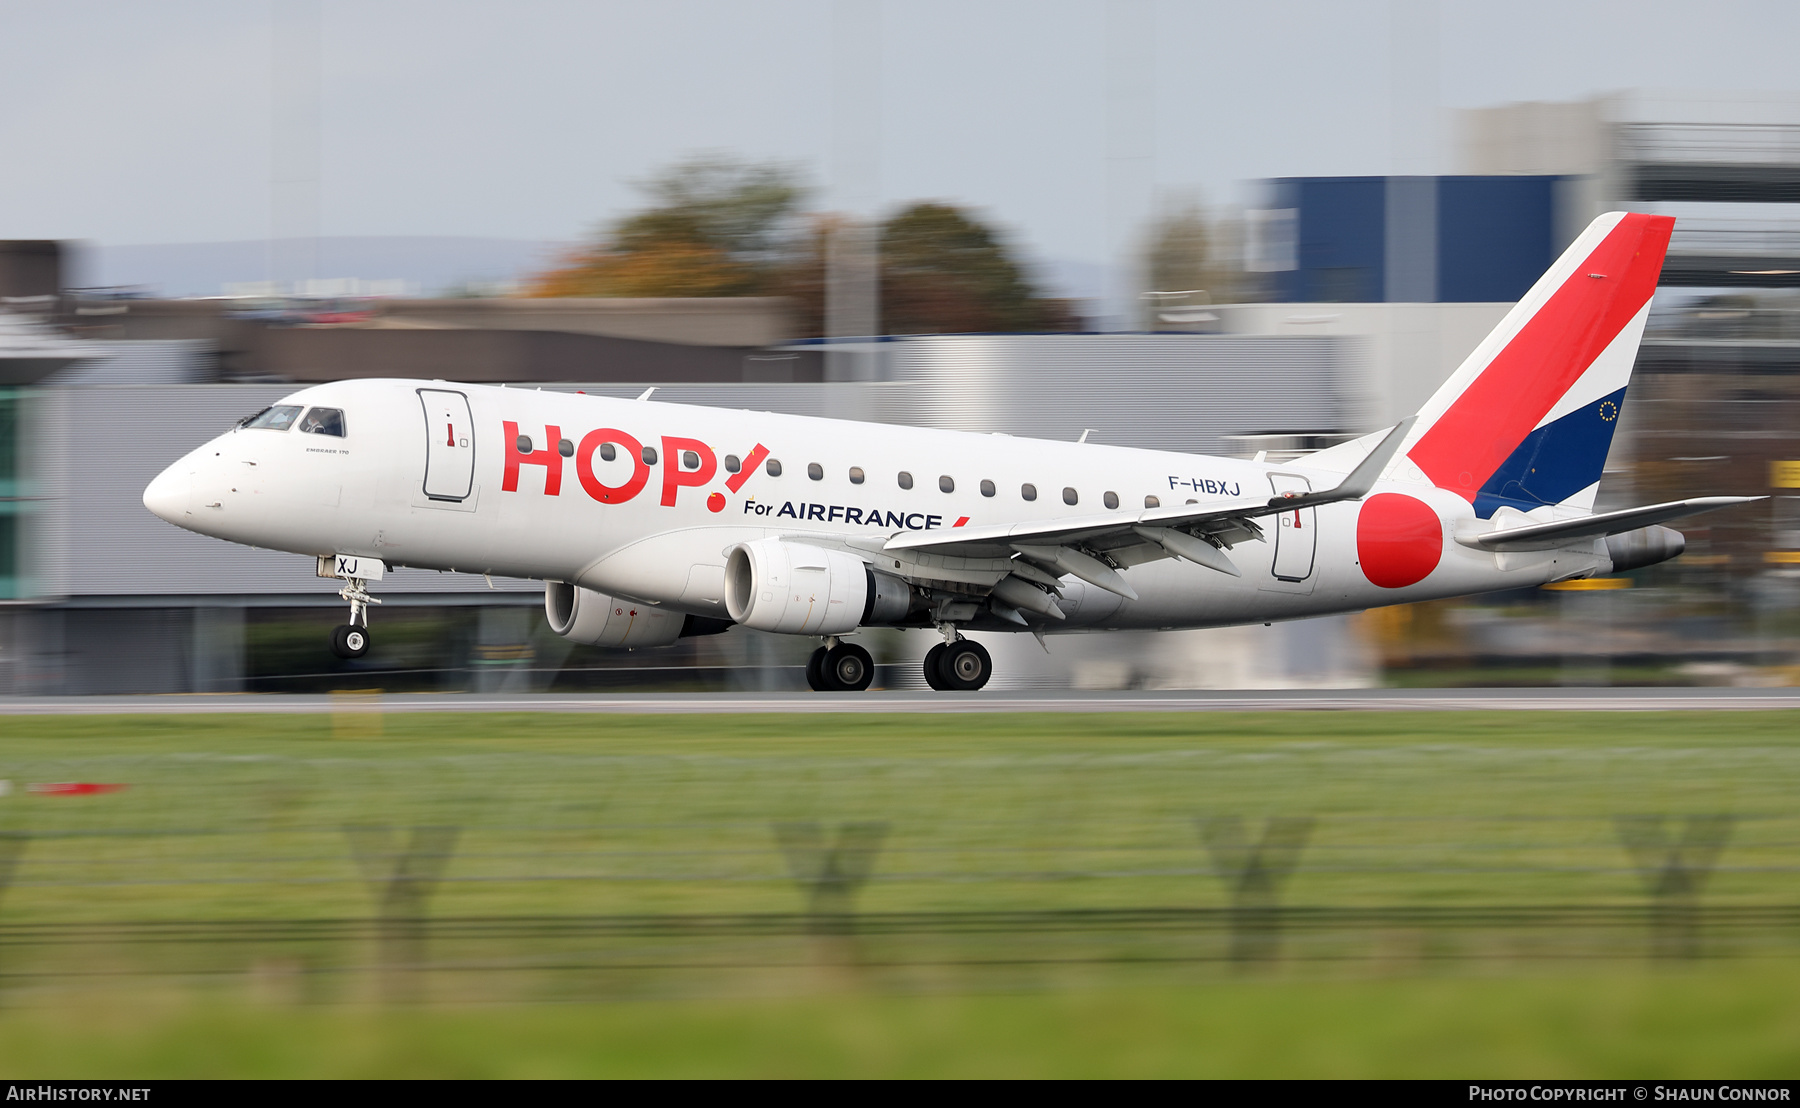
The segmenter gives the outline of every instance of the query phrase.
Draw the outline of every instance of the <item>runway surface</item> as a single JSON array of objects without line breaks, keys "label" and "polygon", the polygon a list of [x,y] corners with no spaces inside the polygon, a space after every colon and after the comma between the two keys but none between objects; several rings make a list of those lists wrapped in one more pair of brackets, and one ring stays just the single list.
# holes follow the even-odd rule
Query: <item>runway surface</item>
[{"label": "runway surface", "polygon": [[265,695],[250,694],[0,698],[0,715],[243,713],[314,713],[373,708],[391,712],[551,712],[621,714],[702,713],[731,714],[759,713],[1028,712],[1415,711],[1518,710],[1599,711],[1800,710],[1800,688],[1587,689],[1267,690],[1128,692],[1035,691],[950,694],[907,691],[830,694],[802,692],[740,693],[529,695],[426,694]]}]

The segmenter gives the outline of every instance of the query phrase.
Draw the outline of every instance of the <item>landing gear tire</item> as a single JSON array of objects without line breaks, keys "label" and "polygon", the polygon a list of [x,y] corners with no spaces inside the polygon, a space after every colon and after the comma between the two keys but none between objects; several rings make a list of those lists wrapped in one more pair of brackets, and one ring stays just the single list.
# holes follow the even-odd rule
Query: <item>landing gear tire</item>
[{"label": "landing gear tire", "polygon": [[823,659],[822,670],[830,688],[837,691],[864,691],[871,685],[875,670],[873,659],[867,650],[855,644],[845,642],[828,651]]},{"label": "landing gear tire", "polygon": [[981,689],[991,677],[993,668],[990,655],[980,644],[966,639],[942,646],[943,652],[938,661],[938,671],[944,688],[953,691],[973,691]]},{"label": "landing gear tire", "polygon": [[940,643],[930,648],[923,661],[923,673],[928,686],[935,691],[950,691],[953,687],[946,683],[941,666],[944,655],[948,647],[947,643]]},{"label": "landing gear tire", "polygon": [[819,647],[809,658],[806,669],[808,685],[815,691],[864,691],[873,682],[874,662],[868,651],[853,643],[840,643],[834,648]]},{"label": "landing gear tire", "polygon": [[370,637],[367,628],[347,623],[336,628],[332,634],[331,649],[336,656],[343,659],[353,659],[363,657],[370,647]]}]

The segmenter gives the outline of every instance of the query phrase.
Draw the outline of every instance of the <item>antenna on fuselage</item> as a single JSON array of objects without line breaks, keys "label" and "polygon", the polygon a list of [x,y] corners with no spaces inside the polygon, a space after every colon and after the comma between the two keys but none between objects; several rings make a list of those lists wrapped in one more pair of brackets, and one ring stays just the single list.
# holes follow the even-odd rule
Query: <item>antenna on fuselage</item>
[{"label": "antenna on fuselage", "polygon": [[639,401],[647,400],[658,388],[658,386],[651,386],[636,398]]},{"label": "antenna on fuselage", "polygon": [[1098,429],[1090,428],[1085,428],[1076,442],[1081,443],[1085,443],[1087,440],[1089,435]]}]

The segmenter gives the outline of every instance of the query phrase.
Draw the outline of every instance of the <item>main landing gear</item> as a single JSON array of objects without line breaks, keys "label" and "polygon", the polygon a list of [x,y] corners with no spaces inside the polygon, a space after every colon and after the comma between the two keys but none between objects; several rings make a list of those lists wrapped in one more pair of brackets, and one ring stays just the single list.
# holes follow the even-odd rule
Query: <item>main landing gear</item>
[{"label": "main landing gear", "polygon": [[853,643],[827,639],[827,645],[819,647],[808,659],[806,673],[809,686],[815,691],[863,691],[869,687],[874,677],[874,661],[867,650]]},{"label": "main landing gear", "polygon": [[945,630],[946,641],[931,648],[922,663],[926,683],[935,691],[973,691],[981,689],[992,676],[993,667],[990,655],[979,643],[962,638],[952,626]]},{"label": "main landing gear", "polygon": [[331,640],[331,650],[338,658],[349,659],[360,658],[366,654],[370,645],[370,635],[368,627],[368,606],[382,602],[367,591],[364,579],[350,578],[340,592],[340,597],[351,603],[350,622],[334,629]]},{"label": "main landing gear", "polygon": [[[936,645],[926,654],[923,665],[925,680],[936,691],[973,691],[981,689],[992,676],[993,667],[990,655],[979,643],[962,638],[951,624],[941,628],[947,640]],[[874,662],[868,651],[856,644],[830,638],[808,658],[806,669],[808,685],[815,691],[861,691],[869,688],[874,676]]]}]

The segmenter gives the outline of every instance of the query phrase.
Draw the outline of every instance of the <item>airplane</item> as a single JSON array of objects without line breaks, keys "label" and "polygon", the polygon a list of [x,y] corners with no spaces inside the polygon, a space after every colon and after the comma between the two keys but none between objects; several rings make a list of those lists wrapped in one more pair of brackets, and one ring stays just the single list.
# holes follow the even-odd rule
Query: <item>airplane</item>
[{"label": "airplane", "polygon": [[166,521],[206,536],[313,557],[318,576],[342,579],[350,620],[332,633],[333,652],[352,659],[369,650],[371,588],[396,566],[543,580],[548,626],[577,643],[650,648],[737,626],[822,640],[806,666],[811,689],[860,692],[873,682],[874,660],[851,636],[864,627],[917,628],[942,636],[923,659],[924,680],[937,691],[977,691],[993,674],[988,650],[965,633],[1197,628],[1280,621],[1625,572],[1679,556],[1686,540],[1666,522],[1763,497],[1707,496],[1596,514],[1594,502],[1675,220],[1615,211],[1596,218],[1417,413],[1396,425],[1291,461],[1275,462],[741,411],[560,392],[402,379],[353,380],[300,389],[168,466],[144,491],[145,507]]}]

